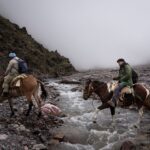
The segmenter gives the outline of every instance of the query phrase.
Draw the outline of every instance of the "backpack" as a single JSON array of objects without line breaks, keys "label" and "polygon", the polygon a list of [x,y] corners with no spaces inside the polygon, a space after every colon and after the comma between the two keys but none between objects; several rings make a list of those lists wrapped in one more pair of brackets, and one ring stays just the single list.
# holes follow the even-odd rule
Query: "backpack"
[{"label": "backpack", "polygon": [[132,70],[132,78],[133,84],[134,84],[138,82],[138,76],[137,72],[133,69]]},{"label": "backpack", "polygon": [[28,67],[26,61],[21,59],[16,60],[18,61],[18,71],[20,74],[25,73],[29,72],[28,71]]}]

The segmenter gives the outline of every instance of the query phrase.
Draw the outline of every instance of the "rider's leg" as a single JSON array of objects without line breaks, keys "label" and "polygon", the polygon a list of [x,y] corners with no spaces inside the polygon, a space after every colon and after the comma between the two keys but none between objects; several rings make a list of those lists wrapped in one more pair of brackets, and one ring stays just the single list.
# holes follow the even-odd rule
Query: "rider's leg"
[{"label": "rider's leg", "polygon": [[112,98],[112,100],[108,101],[108,104],[113,107],[115,107],[117,99],[119,98],[121,90],[125,87],[125,84],[124,83],[120,83],[116,89],[115,88],[114,94]]},{"label": "rider's leg", "polygon": [[3,87],[3,91],[4,93],[8,93],[9,89],[9,84],[12,78],[11,75],[8,74],[8,75],[4,77],[4,82],[2,86]]},{"label": "rider's leg", "polygon": [[115,103],[117,98],[118,99],[120,95],[121,90],[125,87],[125,84],[124,83],[120,83],[119,85],[114,92],[114,95],[112,99],[113,101],[113,98]]},{"label": "rider's leg", "polygon": [[8,75],[4,77],[4,82],[2,86],[3,90],[3,94],[6,95],[4,94],[8,94],[9,90],[9,87],[10,83],[15,76],[16,75],[12,75],[8,74]]}]

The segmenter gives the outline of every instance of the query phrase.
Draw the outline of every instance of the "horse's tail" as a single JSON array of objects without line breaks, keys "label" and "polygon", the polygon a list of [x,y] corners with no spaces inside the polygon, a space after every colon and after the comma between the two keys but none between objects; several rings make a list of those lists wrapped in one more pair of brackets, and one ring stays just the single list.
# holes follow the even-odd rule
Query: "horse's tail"
[{"label": "horse's tail", "polygon": [[38,82],[40,85],[42,93],[41,92],[41,97],[42,99],[46,99],[48,96],[48,94],[43,83],[39,80],[38,81]]}]

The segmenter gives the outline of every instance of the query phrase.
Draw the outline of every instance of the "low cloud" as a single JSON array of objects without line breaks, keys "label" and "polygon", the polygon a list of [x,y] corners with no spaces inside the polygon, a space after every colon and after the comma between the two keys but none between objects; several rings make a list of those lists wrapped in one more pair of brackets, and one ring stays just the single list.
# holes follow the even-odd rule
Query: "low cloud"
[{"label": "low cloud", "polygon": [[116,66],[116,59],[122,57],[126,59],[130,64],[134,65],[143,64],[149,62],[150,54],[150,10],[149,8],[150,4],[150,0],[122,0],[124,1],[116,0],[100,0],[43,0],[12,0],[14,1],[6,0],[0,0],[0,14],[21,26],[26,26],[28,31],[35,39],[41,43],[46,47],[51,50],[57,50],[63,55],[69,58],[73,64],[77,69],[88,69],[106,67],[112,67]]}]

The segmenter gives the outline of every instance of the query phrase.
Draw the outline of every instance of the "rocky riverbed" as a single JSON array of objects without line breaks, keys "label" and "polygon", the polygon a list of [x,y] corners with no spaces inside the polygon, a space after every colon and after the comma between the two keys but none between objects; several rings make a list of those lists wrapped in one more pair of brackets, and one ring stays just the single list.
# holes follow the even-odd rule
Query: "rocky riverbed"
[{"label": "rocky riverbed", "polygon": [[[137,150],[150,150],[150,112],[146,110],[143,118],[140,124],[138,124],[139,128],[133,125],[137,122],[138,116],[138,111],[134,108],[130,110],[117,108],[117,111],[115,120],[115,124],[112,124],[111,118],[109,110],[104,110],[99,113],[97,122],[95,125],[92,121],[92,118],[95,108],[100,105],[100,101],[97,100],[98,99],[95,95],[87,101],[83,100],[82,96],[82,92],[84,85],[85,80],[88,78],[92,78],[104,81],[110,81],[112,77],[116,75],[116,70],[107,70],[89,71],[76,74],[58,79],[49,79],[45,81],[46,86],[49,93],[49,96],[46,102],[51,102],[55,104],[61,108],[63,112],[61,116],[57,117],[49,116],[49,118],[37,118],[37,110],[35,106],[29,118],[24,115],[28,107],[27,103],[23,98],[19,98],[14,100],[14,105],[16,112],[15,117],[9,118],[10,112],[9,106],[7,101],[1,104],[0,105],[0,149],[7,150],[28,150],[32,149],[39,150],[37,149],[60,150],[119,150],[121,146],[124,141],[131,141]],[[137,69],[140,75],[139,82],[144,82],[148,84],[150,83],[149,75],[150,69],[148,66],[143,66]],[[72,81],[76,84],[71,84],[71,82],[66,84],[61,80],[66,81]],[[93,102],[92,99],[96,100]]]}]

